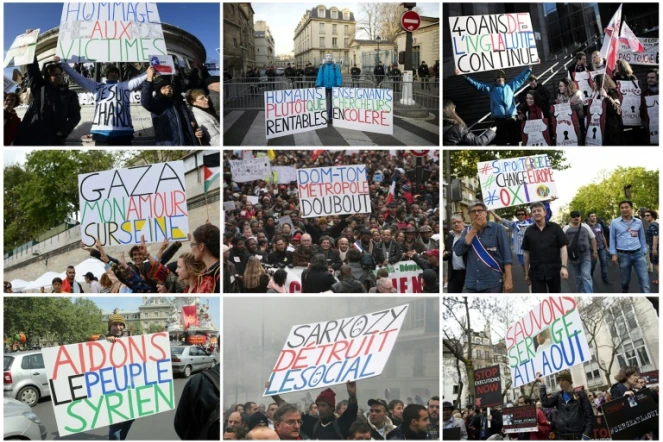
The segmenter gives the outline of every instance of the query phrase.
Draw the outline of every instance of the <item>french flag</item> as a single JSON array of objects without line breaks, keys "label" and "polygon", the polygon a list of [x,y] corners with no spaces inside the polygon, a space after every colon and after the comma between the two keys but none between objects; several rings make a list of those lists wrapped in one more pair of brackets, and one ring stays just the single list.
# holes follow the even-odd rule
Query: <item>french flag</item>
[{"label": "french flag", "polygon": [[394,177],[390,186],[389,192],[386,199],[385,204],[387,205],[395,200],[395,189],[396,183],[398,179],[398,172],[394,173]]}]

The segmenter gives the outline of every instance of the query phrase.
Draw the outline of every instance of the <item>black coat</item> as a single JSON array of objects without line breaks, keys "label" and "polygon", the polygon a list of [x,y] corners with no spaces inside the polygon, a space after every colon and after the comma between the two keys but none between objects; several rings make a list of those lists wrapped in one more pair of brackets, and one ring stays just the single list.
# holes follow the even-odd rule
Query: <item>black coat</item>
[{"label": "black coat", "polygon": [[544,408],[557,408],[556,428],[558,433],[565,434],[585,434],[591,438],[593,433],[594,415],[591,404],[585,392],[583,391],[574,392],[570,400],[567,403],[562,397],[563,392],[556,392],[549,398],[547,397],[545,385],[540,385],[540,399]]},{"label": "black coat", "polygon": [[[192,377],[185,386],[180,397],[174,421],[174,426],[177,433],[181,440],[194,440],[199,439],[216,440],[220,440],[220,423],[210,425],[207,434],[200,434],[201,430],[206,426],[211,415],[217,407],[218,410],[220,399],[220,392],[208,378],[206,374],[200,373]],[[209,370],[209,374],[220,379],[220,364],[216,364],[213,368]]]},{"label": "black coat", "polygon": [[362,283],[356,280],[352,276],[348,276],[343,278],[332,286],[332,291],[335,293],[367,293]]},{"label": "black coat", "polygon": [[361,73],[361,69],[356,67],[352,67],[354,68],[351,68],[350,72],[353,77],[358,77]]},{"label": "black coat", "polygon": [[336,278],[327,271],[321,271],[317,270],[311,271],[307,268],[302,273],[302,293],[319,293],[327,291],[331,289],[332,285],[336,283]]},{"label": "black coat", "polygon": [[[454,253],[453,246],[454,234],[453,233],[446,235],[444,242],[444,251],[449,251],[453,254]],[[451,279],[454,272],[452,264],[452,255],[445,257],[443,257],[443,261],[447,261],[448,263],[447,275],[449,280]],[[467,268],[467,263],[468,255],[466,254],[462,258]]]},{"label": "black coat", "polygon": [[153,89],[152,82],[146,81],[142,83],[141,98],[141,105],[152,114],[152,118],[157,144],[157,145],[178,146],[182,146],[186,145],[191,146],[199,145],[194,133],[192,122],[197,124],[193,115],[189,108],[185,105],[180,96],[179,92],[176,87],[172,98],[163,97],[157,92],[157,98],[152,96]]},{"label": "black coat", "polygon": [[64,145],[67,138],[78,124],[81,119],[78,95],[65,85],[58,87],[53,86],[43,78],[36,57],[31,65],[27,66],[28,85],[32,95],[32,100],[19,127],[13,142],[14,145]]},{"label": "black coat", "polygon": [[466,127],[456,123],[449,120],[444,120],[443,137],[443,145],[466,145],[485,146],[490,144],[496,136],[496,133],[491,130],[486,131],[483,135],[476,135],[473,133]]},{"label": "black coat", "polygon": [[[393,238],[390,245],[388,249],[388,256],[383,258],[388,259],[389,264],[393,264],[398,262],[401,260],[403,252],[401,247]],[[382,241],[376,245],[382,249],[384,245],[384,241]],[[384,250],[383,253],[384,255]]]},{"label": "black coat", "polygon": [[382,77],[385,75],[384,67],[379,65],[375,67],[373,73],[375,76]]},{"label": "black coat", "polygon": [[[549,118],[550,102],[551,97],[549,91],[544,84],[537,84],[537,87],[533,89],[536,91],[535,104],[541,108],[545,117]],[[523,111],[527,109],[526,98],[527,92],[532,89],[528,87],[522,92],[518,96],[519,106],[519,110]]]},{"label": "black coat", "polygon": [[425,64],[423,64],[419,66],[417,70],[418,72],[418,76],[421,78],[423,78],[428,76],[430,72],[428,66]]}]

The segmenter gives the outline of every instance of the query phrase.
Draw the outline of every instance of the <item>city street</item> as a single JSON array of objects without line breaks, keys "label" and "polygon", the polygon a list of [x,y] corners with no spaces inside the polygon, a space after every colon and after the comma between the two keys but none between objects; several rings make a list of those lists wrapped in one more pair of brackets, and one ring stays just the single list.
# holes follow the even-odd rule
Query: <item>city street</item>
[{"label": "city street", "polygon": [[[157,414],[139,419],[134,422],[128,434],[127,440],[180,440],[174,429],[174,420],[176,408],[174,410]],[[92,431],[61,437],[59,435],[50,398],[42,398],[39,403],[32,410],[39,418],[47,430],[47,440],[108,440],[108,433],[109,427],[98,428]],[[174,380],[174,387],[176,402],[179,403],[180,397],[188,379],[177,377]]]}]

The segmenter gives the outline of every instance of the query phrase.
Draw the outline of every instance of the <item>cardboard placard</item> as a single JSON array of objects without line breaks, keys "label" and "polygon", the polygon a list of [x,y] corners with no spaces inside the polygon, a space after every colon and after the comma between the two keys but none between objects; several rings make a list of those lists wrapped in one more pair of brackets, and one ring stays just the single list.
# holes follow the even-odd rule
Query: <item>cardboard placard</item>
[{"label": "cardboard placard", "polygon": [[351,129],[367,132],[379,133],[393,135],[393,112],[394,106],[392,89],[362,88],[355,88],[341,87],[332,89],[332,110],[335,127]]},{"label": "cardboard placard", "polygon": [[509,434],[513,433],[534,432],[538,431],[537,424],[536,405],[525,405],[523,406],[511,407],[502,409],[503,425],[503,429],[504,433]]},{"label": "cardboard placard", "polygon": [[319,128],[327,127],[328,123],[326,96],[325,88],[307,88],[305,89],[273,90],[264,92],[265,106],[265,119],[266,139],[270,139],[315,130]]},{"label": "cardboard placard", "polygon": [[503,404],[500,365],[496,365],[475,370],[474,371],[475,399],[476,406],[481,407],[489,407],[500,406]]},{"label": "cardboard placard", "polygon": [[271,174],[271,165],[269,157],[266,156],[258,158],[253,158],[238,160],[229,160],[232,179],[234,182],[239,183],[261,180],[265,180],[268,175]]}]

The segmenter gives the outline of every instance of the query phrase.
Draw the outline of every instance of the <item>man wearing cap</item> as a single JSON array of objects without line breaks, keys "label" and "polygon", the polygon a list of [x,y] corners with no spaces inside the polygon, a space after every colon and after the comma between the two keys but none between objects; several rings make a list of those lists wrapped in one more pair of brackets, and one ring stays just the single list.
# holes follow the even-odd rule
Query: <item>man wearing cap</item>
[{"label": "man wearing cap", "polygon": [[417,254],[415,250],[408,252],[408,256],[418,264],[423,270],[430,269],[436,273],[439,281],[439,249],[432,249],[434,250],[429,250],[423,253],[427,259],[422,259],[421,255]]},{"label": "man wearing cap", "polygon": [[[96,340],[100,341],[105,340],[111,343],[115,342],[119,338],[123,336],[123,333],[126,327],[125,319],[118,313],[116,308],[109,317],[108,322],[108,335],[102,335]],[[134,421],[133,419],[110,425],[109,430],[109,440],[124,440],[127,438],[128,432]]]},{"label": "man wearing cap", "polygon": [[[360,240],[355,242],[353,246],[362,253],[362,267],[367,268],[375,269],[377,265],[381,265],[385,259],[382,250],[374,240],[373,242],[371,231],[367,228],[364,227],[360,229]],[[370,255],[373,261],[372,265],[368,265],[370,260],[363,257],[366,255]]]},{"label": "man wearing cap", "polygon": [[591,272],[591,265],[592,259],[598,259],[598,254],[596,236],[591,228],[586,224],[581,222],[580,212],[575,210],[570,213],[569,224],[563,228],[567,238],[568,262],[573,270],[575,275],[576,289],[578,293],[593,293],[593,280]]},{"label": "man wearing cap", "polygon": [[388,203],[387,206],[389,212],[385,218],[384,219],[385,224],[393,224],[397,222],[398,203],[397,205],[397,203],[392,201],[393,202]]},{"label": "man wearing cap", "polygon": [[405,235],[405,240],[402,246],[404,254],[413,250],[416,242],[417,242],[417,228],[411,225],[409,225],[404,229]]},{"label": "man wearing cap", "polygon": [[422,277],[423,287],[421,293],[433,293],[438,294],[440,293],[439,288],[439,275],[432,270],[427,269],[422,272]]},{"label": "man wearing cap", "polygon": [[556,377],[561,391],[554,393],[548,398],[545,383],[541,382],[541,373],[537,371],[535,382],[539,384],[539,395],[543,408],[556,408],[557,412],[556,423],[556,438],[568,440],[589,440],[593,438],[593,431],[594,415],[592,406],[584,390],[574,391],[573,383],[571,375],[569,371],[565,370],[558,373]]},{"label": "man wearing cap", "polygon": [[268,418],[262,413],[258,411],[250,415],[249,418],[248,430],[250,431],[259,426],[268,427],[269,423]]},{"label": "man wearing cap", "polygon": [[387,415],[387,410],[388,406],[385,400],[381,399],[371,399],[368,401],[369,411],[369,417],[368,422],[371,432],[372,439],[377,440],[385,440],[387,435],[396,428],[395,426]]},{"label": "man wearing cap", "polygon": [[433,231],[430,225],[424,225],[419,228],[420,237],[417,241],[424,245],[425,250],[439,249],[439,242],[431,238]]}]

